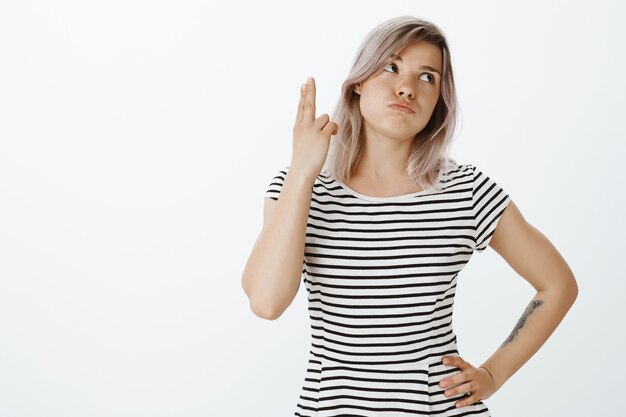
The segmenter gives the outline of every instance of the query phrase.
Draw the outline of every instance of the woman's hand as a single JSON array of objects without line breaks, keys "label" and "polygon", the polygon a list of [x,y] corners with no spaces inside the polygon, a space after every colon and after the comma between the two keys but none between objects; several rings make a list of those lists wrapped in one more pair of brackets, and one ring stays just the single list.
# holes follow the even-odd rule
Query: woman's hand
[{"label": "woman's hand", "polygon": [[300,100],[297,113],[296,120],[293,130],[293,142],[292,157],[290,167],[290,172],[295,171],[302,173],[306,176],[314,178],[320,173],[326,160],[330,144],[330,137],[337,134],[339,126],[335,123],[331,122],[327,114],[323,114],[316,119],[315,115],[316,109],[315,101],[316,97],[316,90],[315,83],[313,78],[309,78],[309,82],[301,85],[300,96]]},{"label": "woman's hand", "polygon": [[496,382],[491,374],[486,369],[481,367],[477,368],[464,360],[459,356],[444,356],[442,360],[443,364],[457,367],[462,371],[450,377],[442,379],[439,383],[439,387],[446,388],[444,395],[449,397],[461,394],[472,393],[469,397],[464,398],[455,403],[456,408],[470,405],[480,400],[483,400],[488,398],[499,389]]}]

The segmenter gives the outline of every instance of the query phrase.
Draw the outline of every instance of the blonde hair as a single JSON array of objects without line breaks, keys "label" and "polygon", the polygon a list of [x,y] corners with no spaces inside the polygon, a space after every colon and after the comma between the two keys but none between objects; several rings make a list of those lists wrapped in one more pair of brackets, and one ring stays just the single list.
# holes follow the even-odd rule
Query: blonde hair
[{"label": "blonde hair", "polygon": [[412,16],[401,16],[386,21],[371,30],[357,51],[352,67],[341,88],[341,95],[330,119],[339,125],[338,133],[333,137],[323,171],[327,175],[343,182],[350,177],[362,154],[363,148],[362,116],[359,106],[359,95],[354,92],[355,85],[368,79],[382,69],[392,54],[397,53],[417,40],[423,40],[441,48],[443,59],[439,99],[427,124],[415,137],[411,149],[406,172],[410,179],[421,188],[429,191],[440,190],[442,175],[450,160],[448,154],[457,119],[457,102],[449,49],[443,32],[432,23]]}]

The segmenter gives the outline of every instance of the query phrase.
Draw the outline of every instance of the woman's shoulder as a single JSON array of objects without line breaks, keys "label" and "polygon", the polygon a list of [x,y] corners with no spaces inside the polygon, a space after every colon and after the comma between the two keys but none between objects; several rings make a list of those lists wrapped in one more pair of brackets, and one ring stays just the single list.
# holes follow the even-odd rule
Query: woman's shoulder
[{"label": "woman's shoulder", "polygon": [[477,168],[473,163],[465,161],[460,161],[450,157],[446,159],[446,167],[445,171],[457,172],[458,171],[473,171]]},{"label": "woman's shoulder", "polygon": [[458,171],[473,170],[474,166],[470,163],[465,162],[449,157],[443,160],[443,170],[446,174],[458,172]]}]

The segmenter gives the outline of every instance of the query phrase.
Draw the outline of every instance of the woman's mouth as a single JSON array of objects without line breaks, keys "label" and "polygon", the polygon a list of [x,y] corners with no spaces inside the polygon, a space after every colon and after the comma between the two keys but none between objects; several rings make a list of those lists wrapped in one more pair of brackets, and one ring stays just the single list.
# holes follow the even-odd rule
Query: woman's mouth
[{"label": "woman's mouth", "polygon": [[396,104],[393,104],[389,105],[389,107],[397,111],[405,113],[416,113],[413,110],[405,106],[400,105]]}]

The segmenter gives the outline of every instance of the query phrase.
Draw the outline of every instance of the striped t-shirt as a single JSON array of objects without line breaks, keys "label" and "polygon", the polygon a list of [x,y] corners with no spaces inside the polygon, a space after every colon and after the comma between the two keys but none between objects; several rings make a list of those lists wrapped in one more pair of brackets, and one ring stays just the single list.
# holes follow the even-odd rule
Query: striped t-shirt
[{"label": "striped t-shirt", "polygon": [[[451,160],[441,176],[442,191],[424,190],[394,197],[376,197],[363,195],[323,173],[317,176],[313,186],[304,247],[303,278],[307,292],[312,337],[307,369],[295,412],[296,416],[353,416],[382,417],[416,415],[457,416],[471,415],[490,416],[487,406],[481,401],[469,406],[457,408],[453,405],[466,395],[445,397],[438,383],[443,378],[460,372],[459,368],[442,364],[442,356],[458,356],[457,339],[452,327],[453,305],[458,274],[468,262],[474,251],[484,252],[510,199],[502,188],[476,167]],[[284,167],[271,181],[264,196],[277,200],[289,167]]]}]

